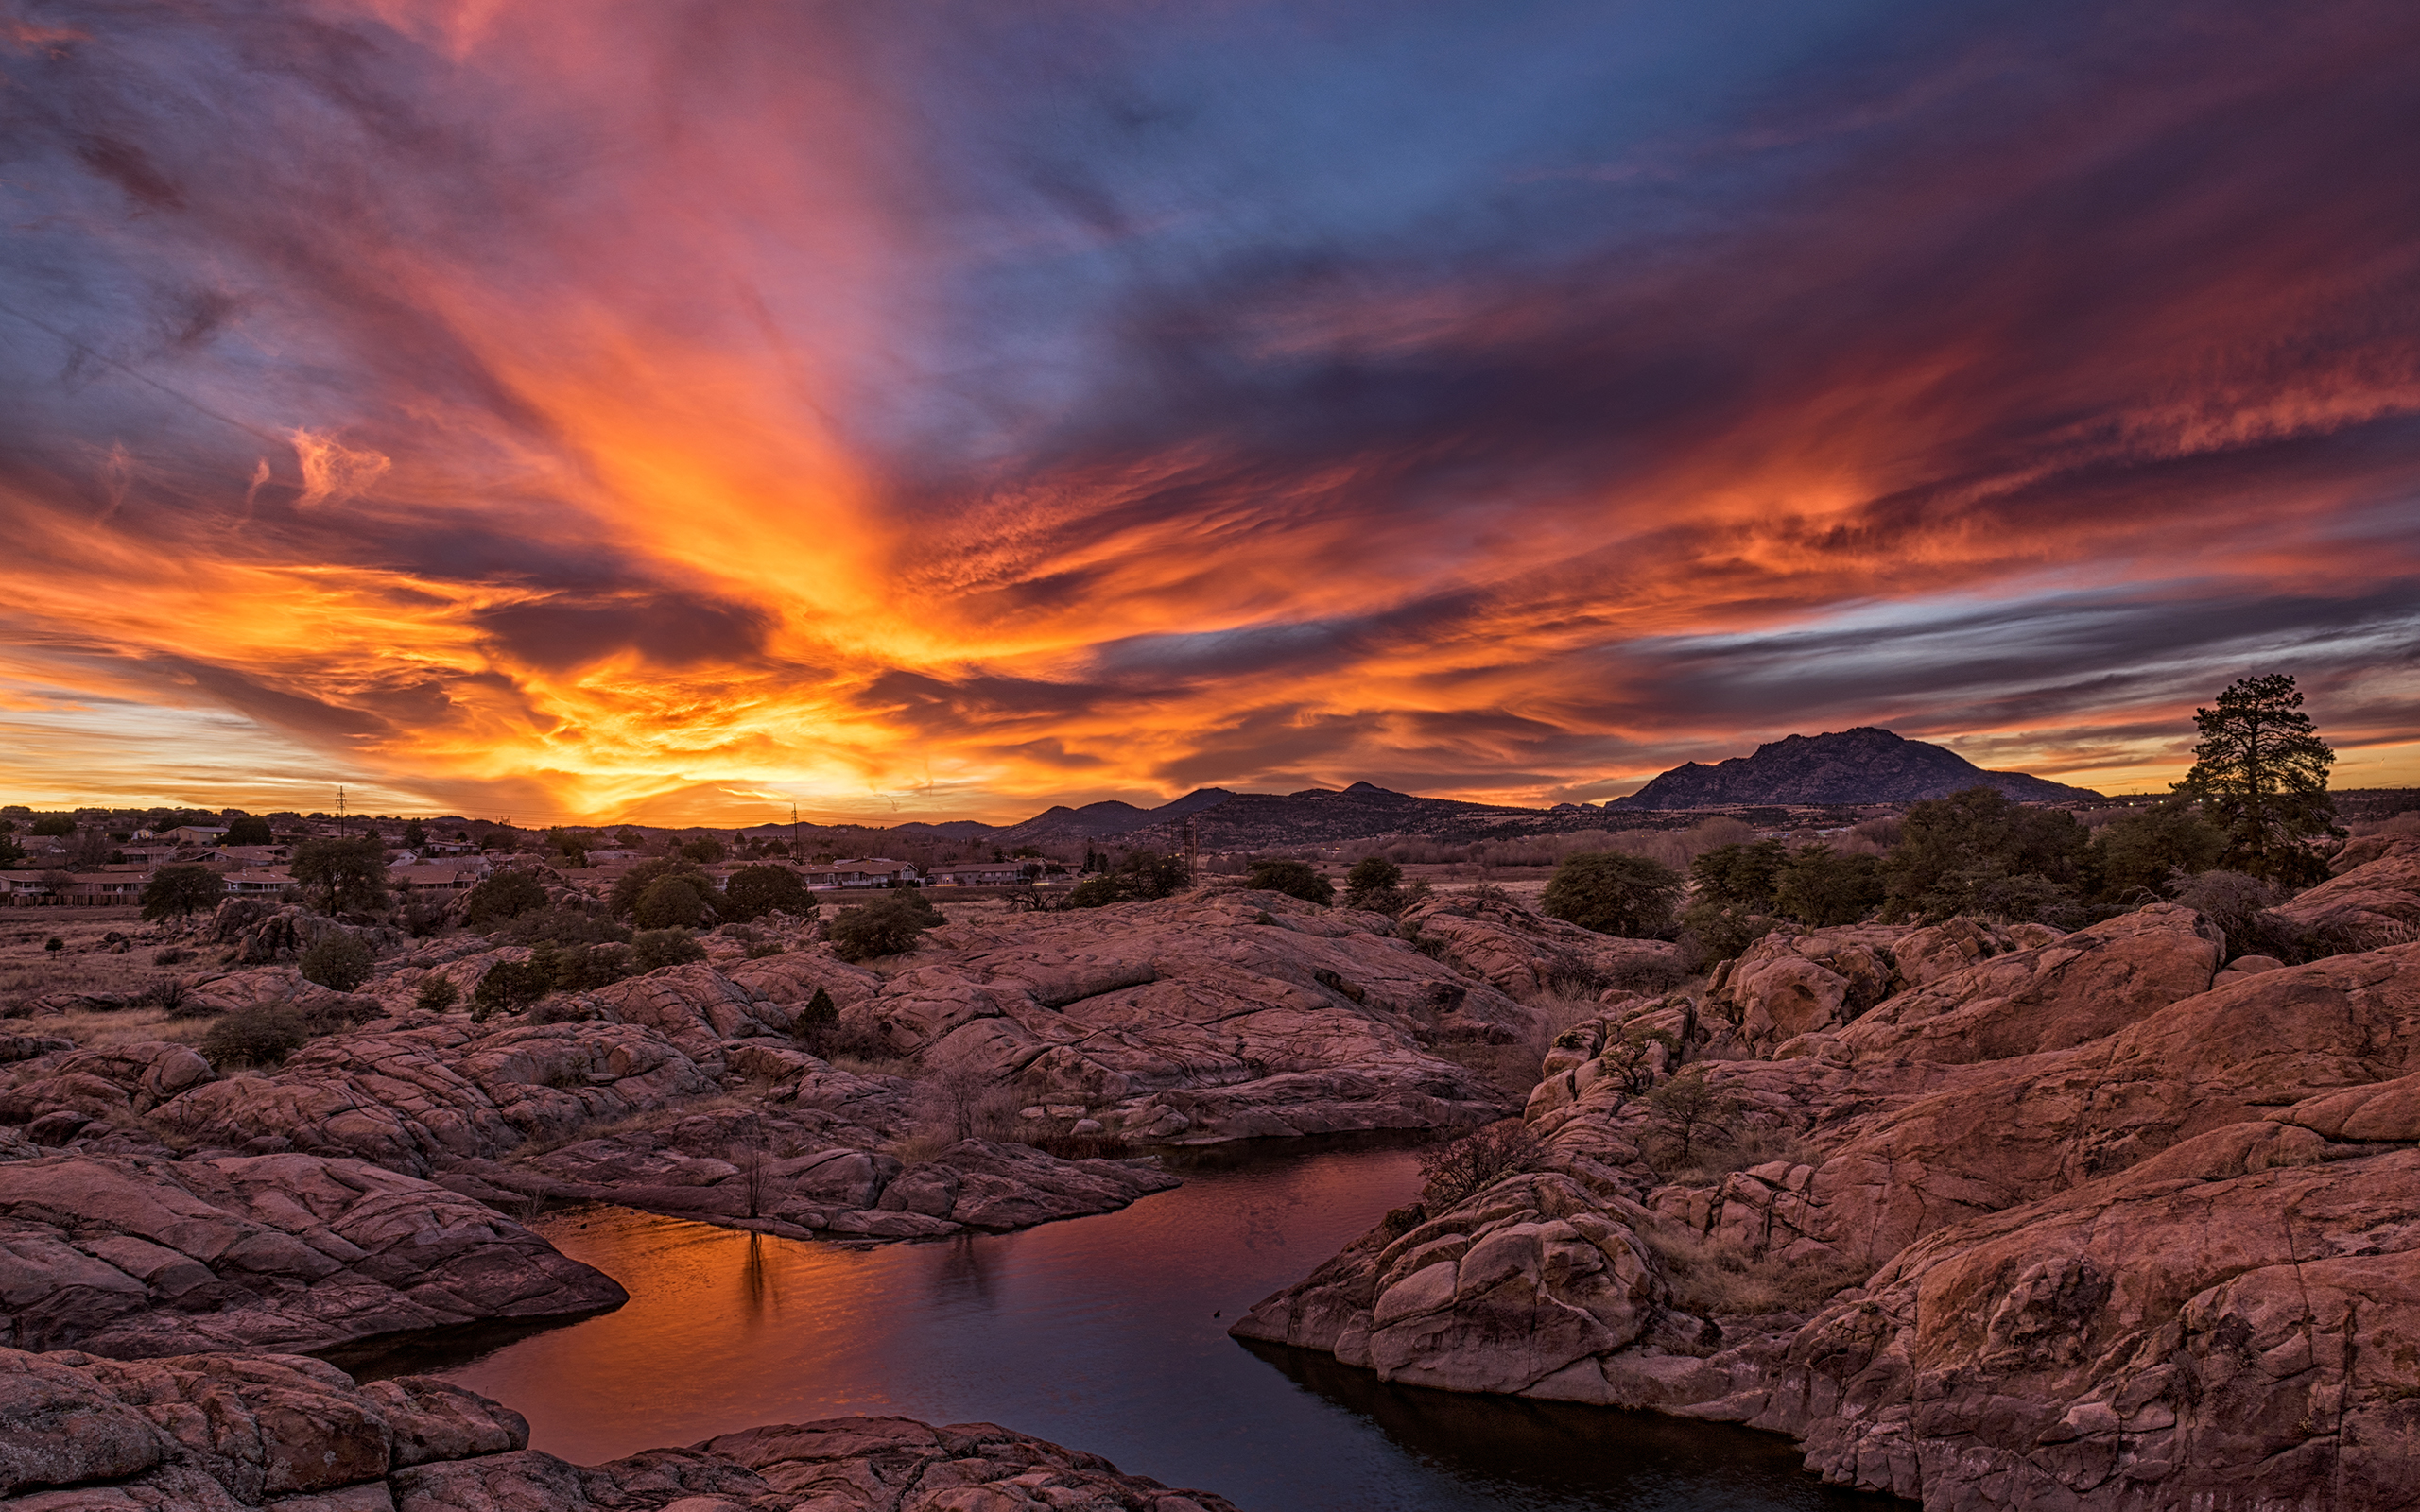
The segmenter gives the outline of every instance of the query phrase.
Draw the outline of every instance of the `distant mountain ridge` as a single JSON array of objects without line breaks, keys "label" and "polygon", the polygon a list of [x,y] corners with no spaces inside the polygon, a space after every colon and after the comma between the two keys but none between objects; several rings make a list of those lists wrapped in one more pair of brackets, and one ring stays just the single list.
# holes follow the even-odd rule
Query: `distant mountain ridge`
[{"label": "distant mountain ridge", "polygon": [[1908,739],[1877,727],[1858,727],[1841,732],[1791,736],[1759,747],[1753,754],[1710,765],[1689,763],[1661,774],[1636,792],[1607,804],[1608,810],[1675,810],[1746,805],[1840,805],[1907,802],[1941,798],[1974,786],[1990,786],[2018,801],[2042,802],[2100,798],[2102,794],[2018,772],[1996,772],[1980,768],[1944,747]]}]

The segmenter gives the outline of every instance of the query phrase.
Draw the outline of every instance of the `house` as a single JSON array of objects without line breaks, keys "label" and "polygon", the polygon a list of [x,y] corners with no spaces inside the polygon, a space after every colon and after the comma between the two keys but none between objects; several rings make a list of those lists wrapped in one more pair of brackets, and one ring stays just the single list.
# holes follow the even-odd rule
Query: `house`
[{"label": "house", "polygon": [[1022,885],[1030,880],[1030,870],[1039,870],[1039,862],[1009,861],[958,863],[930,867],[925,874],[927,885],[985,886],[1008,886]]},{"label": "house", "polygon": [[268,868],[233,870],[223,876],[225,891],[232,896],[276,896],[294,884],[293,876],[284,871]]},{"label": "house", "polygon": [[492,869],[483,862],[474,860],[459,862],[408,864],[389,868],[388,883],[396,892],[415,897],[434,895],[448,896],[474,888]]},{"label": "house", "polygon": [[226,827],[181,826],[159,833],[154,837],[182,844],[203,846],[215,844],[228,833]]},{"label": "house", "polygon": [[915,882],[919,875],[912,864],[876,857],[836,861],[831,868],[840,887],[876,887]]}]

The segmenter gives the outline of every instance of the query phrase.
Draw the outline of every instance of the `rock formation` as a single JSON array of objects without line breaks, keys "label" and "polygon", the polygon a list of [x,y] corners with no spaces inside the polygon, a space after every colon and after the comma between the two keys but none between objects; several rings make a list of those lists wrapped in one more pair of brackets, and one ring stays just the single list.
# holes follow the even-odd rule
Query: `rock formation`
[{"label": "rock formation", "polygon": [[26,1512],[944,1512],[968,1508],[1079,1507],[1127,1512],[1234,1512],[1224,1499],[1124,1474],[1103,1459],[984,1423],[935,1427],[901,1418],[855,1418],[747,1429],[688,1448],[658,1449],[587,1468],[527,1448],[527,1422],[508,1407],[441,1382],[412,1376],[363,1385],[323,1362],[295,1356],[196,1354],[125,1364],[79,1352],[32,1353],[0,1349],[0,1498]]},{"label": "rock formation", "polygon": [[[2012,1505],[2182,1509],[2408,1505],[2420,1429],[2420,943],[2218,975],[2224,941],[2191,910],[2159,904],[2056,939],[1957,923],[1928,931],[1834,930],[1767,939],[1733,964],[1702,1011],[1630,1003],[1562,1037],[1525,1116],[1546,1157],[1436,1211],[1408,1209],[1234,1326],[1236,1334],[1323,1350],[1392,1381],[1663,1411],[1792,1433],[1828,1480],[1920,1499],[1933,1511]],[[1746,1156],[1694,1165],[1678,1158],[1670,1121],[1635,1094],[1654,1064],[1635,1052],[1651,1028],[1696,1053],[1698,1074],[1747,1125]],[[2416,901],[2399,855],[2377,858],[2296,902],[2393,919]]]},{"label": "rock formation", "polygon": [[29,1350],[73,1347],[127,1359],[190,1351],[193,1348],[280,1349],[319,1349],[395,1332],[490,1319],[572,1315],[618,1305],[627,1297],[616,1283],[483,1205],[435,1185],[354,1160],[287,1155],[175,1161],[57,1155],[0,1162],[0,1343]]}]

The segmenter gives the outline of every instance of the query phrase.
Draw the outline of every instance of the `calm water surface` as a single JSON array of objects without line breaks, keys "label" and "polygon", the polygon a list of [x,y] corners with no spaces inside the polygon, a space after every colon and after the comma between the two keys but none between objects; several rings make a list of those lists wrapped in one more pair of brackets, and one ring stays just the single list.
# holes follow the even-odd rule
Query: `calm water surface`
[{"label": "calm water surface", "polygon": [[1230,1160],[1184,1170],[1187,1185],[1116,1212],[1006,1235],[862,1249],[771,1239],[614,1209],[585,1209],[538,1225],[561,1249],[617,1278],[633,1298],[616,1313],[510,1338],[490,1332],[361,1364],[363,1375],[426,1369],[512,1405],[530,1418],[534,1446],[584,1464],[752,1425],[857,1413],[895,1413],[938,1422],[989,1421],[1104,1454],[1126,1470],[1224,1494],[1249,1512],[1353,1512],[1357,1509],[1859,1509],[1905,1506],[1826,1489],[1800,1469],[1797,1452],[1779,1437],[1637,1415],[1388,1386],[1322,1356],[1236,1344],[1222,1330],[1252,1302],[1310,1271],[1418,1187],[1411,1151],[1361,1149]]}]

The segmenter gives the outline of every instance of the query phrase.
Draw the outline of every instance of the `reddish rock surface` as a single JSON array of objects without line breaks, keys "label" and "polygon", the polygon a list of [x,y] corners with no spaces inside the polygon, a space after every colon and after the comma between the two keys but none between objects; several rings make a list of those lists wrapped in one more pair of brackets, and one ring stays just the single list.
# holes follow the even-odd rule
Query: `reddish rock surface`
[{"label": "reddish rock surface", "polygon": [[[1919,1499],[1933,1512],[2011,1506],[2210,1512],[2420,1504],[2420,943],[2216,976],[2217,932],[2188,911],[2162,904],[2067,936],[2028,942],[1947,927],[1926,942],[1837,932],[1764,942],[1736,968],[1703,1015],[1631,1003],[1564,1037],[1526,1115],[1545,1157],[1438,1212],[1402,1212],[1235,1325],[1236,1334],[1323,1350],[1394,1381],[1663,1411],[1793,1433],[1827,1480]],[[1699,1067],[1772,1158],[1687,1170],[1634,1088],[1640,1061],[1620,1048],[1651,1024],[1704,1056],[1742,1056],[1763,1044],[1785,1058],[1705,1059]],[[2396,918],[2415,882],[2393,854],[2345,873],[2313,907]],[[1893,971],[1963,945],[1972,954],[1858,1013],[1842,988],[1888,953]]]},{"label": "reddish rock surface", "polygon": [[1083,1508],[1120,1512],[1234,1512],[1225,1499],[1121,1473],[1106,1460],[985,1423],[935,1427],[901,1418],[855,1418],[747,1429],[693,1447],[658,1449],[588,1468],[527,1449],[527,1423],[507,1407],[443,1383],[411,1376],[361,1386],[334,1366],[302,1357],[192,1355],[126,1364],[78,1352],[32,1353],[0,1349],[0,1499],[26,1512],[967,1512],[978,1508]]}]

